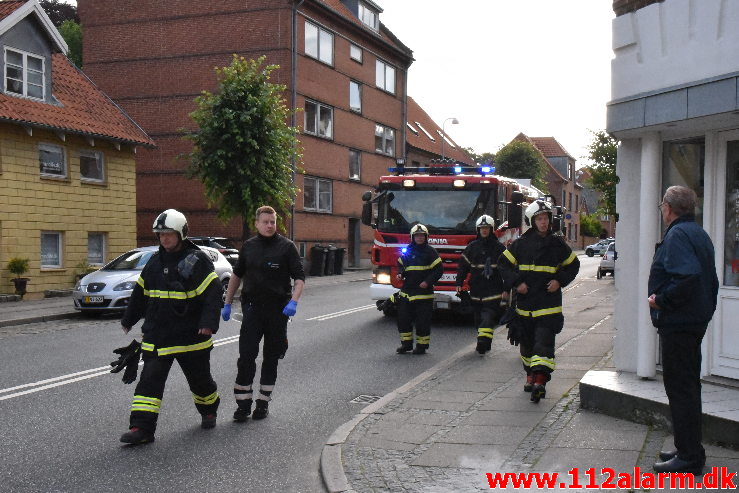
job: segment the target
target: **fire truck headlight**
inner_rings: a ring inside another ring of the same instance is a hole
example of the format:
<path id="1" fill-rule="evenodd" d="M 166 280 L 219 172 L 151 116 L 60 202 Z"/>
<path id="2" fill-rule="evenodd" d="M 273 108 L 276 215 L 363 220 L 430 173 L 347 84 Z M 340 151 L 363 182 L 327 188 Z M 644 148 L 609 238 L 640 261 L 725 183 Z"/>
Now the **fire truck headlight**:
<path id="1" fill-rule="evenodd" d="M 415 180 L 410 179 L 407 179 L 403 180 L 403 186 L 406 187 L 414 187 L 415 185 Z"/>
<path id="2" fill-rule="evenodd" d="M 378 273 L 377 275 L 377 279 L 376 279 L 378 284 L 391 284 L 391 277 L 389 273 L 383 273 Z"/>
<path id="3" fill-rule="evenodd" d="M 465 180 L 457 179 L 458 180 L 454 180 L 453 183 L 454 187 L 465 187 L 465 183 L 466 184 Z"/>

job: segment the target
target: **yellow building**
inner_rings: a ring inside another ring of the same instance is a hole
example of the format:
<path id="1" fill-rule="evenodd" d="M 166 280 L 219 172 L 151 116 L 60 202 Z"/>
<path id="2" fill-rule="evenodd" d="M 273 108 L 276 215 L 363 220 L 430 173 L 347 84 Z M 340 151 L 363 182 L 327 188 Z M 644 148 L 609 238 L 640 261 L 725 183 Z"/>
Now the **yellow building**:
<path id="1" fill-rule="evenodd" d="M 27 297 L 42 298 L 44 291 L 70 289 L 86 263 L 97 267 L 136 246 L 135 150 L 137 146 L 154 147 L 153 140 L 66 58 L 67 46 L 36 0 L 24 1 L 0 1 L 0 42 L 4 79 L 0 89 L 0 293 L 12 293 L 15 289 L 7 264 L 11 258 L 29 258 Z"/>

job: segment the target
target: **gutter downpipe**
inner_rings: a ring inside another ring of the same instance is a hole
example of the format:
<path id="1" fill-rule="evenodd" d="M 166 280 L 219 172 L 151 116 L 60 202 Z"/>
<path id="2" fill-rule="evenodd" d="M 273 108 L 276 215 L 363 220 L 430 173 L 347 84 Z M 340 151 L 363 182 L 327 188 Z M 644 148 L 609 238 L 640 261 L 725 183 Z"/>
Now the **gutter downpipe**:
<path id="1" fill-rule="evenodd" d="M 292 29 L 291 54 L 291 127 L 296 128 L 297 124 L 296 117 L 297 85 L 297 12 L 299 7 L 303 4 L 305 0 L 299 0 L 296 4 L 293 0 L 292 15 Z M 293 200 L 290 211 L 291 212 L 290 225 L 290 239 L 294 242 L 295 214 L 295 200 Z M 293 186 L 295 184 L 296 174 L 296 164 L 294 155 L 291 159 L 291 173 Z"/>

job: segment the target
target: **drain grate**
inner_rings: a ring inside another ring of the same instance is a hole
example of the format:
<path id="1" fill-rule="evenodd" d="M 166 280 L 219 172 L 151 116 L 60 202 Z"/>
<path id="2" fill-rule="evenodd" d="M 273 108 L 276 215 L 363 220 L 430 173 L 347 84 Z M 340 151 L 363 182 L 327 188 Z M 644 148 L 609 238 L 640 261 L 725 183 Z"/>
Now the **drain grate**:
<path id="1" fill-rule="evenodd" d="M 366 395 L 359 395 L 350 401 L 350 403 L 366 404 L 370 404 L 375 402 L 379 400 L 382 396 Z"/>

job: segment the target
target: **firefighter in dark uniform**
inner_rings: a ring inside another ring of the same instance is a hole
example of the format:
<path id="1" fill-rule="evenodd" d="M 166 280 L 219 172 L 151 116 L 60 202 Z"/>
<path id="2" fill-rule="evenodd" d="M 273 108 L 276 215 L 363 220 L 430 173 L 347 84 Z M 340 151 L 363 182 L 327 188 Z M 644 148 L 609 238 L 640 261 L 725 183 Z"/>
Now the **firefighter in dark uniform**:
<path id="1" fill-rule="evenodd" d="M 579 270 L 579 261 L 562 237 L 552 233 L 552 208 L 545 200 L 536 200 L 527 207 L 525 215 L 526 224 L 531 227 L 523 235 L 513 242 L 498 260 L 498 267 L 504 279 L 504 289 L 516 291 L 516 309 L 519 330 L 520 354 L 527 377 L 524 390 L 531 393 L 531 401 L 537 402 L 546 395 L 545 386 L 555 368 L 554 348 L 556 335 L 562 330 L 564 322 L 562 310 L 562 288 L 574 280 Z"/>
<path id="2" fill-rule="evenodd" d="M 501 299 L 508 299 L 508 293 L 503 290 L 503 282 L 497 267 L 498 258 L 506 250 L 494 233 L 494 219 L 488 215 L 483 215 L 477 219 L 476 226 L 478 234 L 477 238 L 468 244 L 458 262 L 458 271 L 456 279 L 457 292 L 461 294 L 466 277 L 470 274 L 469 285 L 475 324 L 477 328 L 477 342 L 476 351 L 482 355 L 491 350 L 493 335 L 493 330 L 501 316 Z"/>
<path id="3" fill-rule="evenodd" d="M 396 351 L 401 354 L 406 353 L 412 350 L 412 354 L 424 354 L 429 347 L 430 341 L 430 328 L 433 308 L 434 284 L 441 278 L 443 271 L 441 259 L 435 249 L 428 244 L 428 230 L 423 224 L 415 224 L 410 231 L 411 241 L 398 260 L 399 271 L 398 278 L 403 280 L 403 285 L 400 291 L 393 295 L 398 311 L 397 322 L 400 335 L 401 345 Z M 413 349 L 413 326 L 416 330 L 416 345 Z"/>
<path id="4" fill-rule="evenodd" d="M 196 408 L 201 415 L 203 428 L 213 428 L 216 423 L 216 412 L 220 401 L 216 385 L 210 373 L 210 353 L 213 346 L 212 334 L 217 332 L 219 325 L 219 312 L 222 300 L 222 288 L 210 258 L 186 237 L 188 228 L 184 214 L 169 208 L 156 218 L 153 227 L 160 243 L 159 250 L 149 259 L 135 285 L 127 308 L 121 322 L 124 332 L 128 333 L 133 325 L 143 318 L 141 351 L 144 364 L 131 407 L 130 430 L 121 437 L 123 443 L 141 444 L 153 441 L 166 381 L 173 362 L 178 362 L 188 382 Z"/>
<path id="5" fill-rule="evenodd" d="M 304 285 L 305 277 L 300 257 L 294 243 L 276 232 L 277 215 L 273 207 L 263 206 L 256 210 L 256 223 L 257 235 L 244 242 L 228 286 L 222 316 L 225 321 L 230 318 L 232 300 L 243 278 L 241 298 L 243 317 L 240 333 L 237 373 L 234 389 L 237 408 L 234 414 L 234 421 L 243 422 L 251 415 L 253 419 L 264 419 L 268 414 L 268 405 L 276 382 L 278 362 L 287 350 L 287 325 L 289 317 L 294 317 Z M 256 369 L 256 361 L 262 337 L 264 341 L 259 393 L 256 399 L 252 387 Z M 255 408 L 252 414 L 252 404 L 255 400 Z M 290 285 L 294 279 L 294 288 Z"/>

